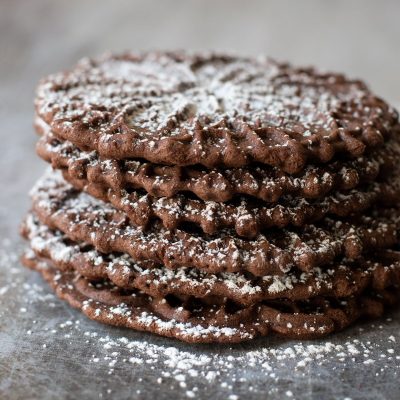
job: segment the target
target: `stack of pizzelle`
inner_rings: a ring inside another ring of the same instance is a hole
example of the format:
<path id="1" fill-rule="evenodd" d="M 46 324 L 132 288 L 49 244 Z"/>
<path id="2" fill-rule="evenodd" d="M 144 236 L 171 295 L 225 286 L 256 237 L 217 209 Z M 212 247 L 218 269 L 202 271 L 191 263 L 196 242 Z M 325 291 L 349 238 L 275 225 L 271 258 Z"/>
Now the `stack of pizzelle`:
<path id="1" fill-rule="evenodd" d="M 152 332 L 191 342 L 238 342 L 274 332 L 292 338 L 316 338 L 344 328 L 360 317 L 376 317 L 399 299 L 400 269 L 399 234 L 399 125 L 397 112 L 371 93 L 362 82 L 350 80 L 339 74 L 324 74 L 262 58 L 252 59 L 212 54 L 148 53 L 139 55 L 127 54 L 82 61 L 70 71 L 48 76 L 38 85 L 35 127 L 40 136 L 37 153 L 52 166 L 32 189 L 32 209 L 22 225 L 22 234 L 29 242 L 29 249 L 22 258 L 25 265 L 40 272 L 60 297 L 96 321 Z"/>

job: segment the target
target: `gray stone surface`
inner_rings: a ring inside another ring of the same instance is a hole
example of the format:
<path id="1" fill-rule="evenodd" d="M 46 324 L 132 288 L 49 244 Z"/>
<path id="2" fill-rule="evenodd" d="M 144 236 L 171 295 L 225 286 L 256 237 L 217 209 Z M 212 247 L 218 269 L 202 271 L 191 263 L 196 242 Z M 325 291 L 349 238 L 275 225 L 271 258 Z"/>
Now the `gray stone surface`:
<path id="1" fill-rule="evenodd" d="M 0 399 L 7 399 L 149 399 L 194 398 L 231 399 L 400 399 L 399 369 L 400 365 L 400 318 L 395 314 L 375 323 L 365 323 L 325 340 L 301 343 L 270 338 L 238 346 L 191 346 L 149 335 L 101 326 L 88 320 L 54 297 L 36 274 L 21 268 L 17 258 L 23 246 L 17 235 L 18 224 L 29 205 L 27 192 L 45 166 L 34 154 L 35 137 L 32 131 L 32 103 L 34 87 L 40 76 L 67 66 L 83 55 L 99 53 L 106 49 L 144 48 L 214 48 L 234 50 L 250 54 L 262 52 L 298 62 L 315 63 L 322 67 L 340 70 L 365 78 L 380 93 L 393 102 L 400 102 L 400 82 L 396 75 L 400 58 L 398 47 L 400 41 L 399 2 L 349 1 L 328 2 L 314 1 L 295 2 L 181 1 L 57 2 L 39 1 L 4 1 L 0 3 L 0 148 Z"/>

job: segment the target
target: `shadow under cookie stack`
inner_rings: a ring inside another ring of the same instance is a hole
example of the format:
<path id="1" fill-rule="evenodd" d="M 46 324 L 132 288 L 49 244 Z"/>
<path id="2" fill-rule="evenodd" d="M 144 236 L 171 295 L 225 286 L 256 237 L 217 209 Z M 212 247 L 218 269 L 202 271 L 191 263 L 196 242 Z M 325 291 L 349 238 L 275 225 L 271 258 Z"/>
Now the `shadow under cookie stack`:
<path id="1" fill-rule="evenodd" d="M 22 259 L 25 265 L 40 272 L 59 297 L 99 322 L 150 332 L 190 342 L 238 342 L 273 333 L 292 338 L 316 338 L 344 328 L 360 317 L 376 317 L 399 299 L 400 267 L 399 239 L 398 124 L 397 112 L 371 93 L 362 82 L 350 80 L 339 74 L 322 74 L 312 69 L 297 68 L 268 59 L 251 59 L 212 54 L 150 53 L 139 55 L 127 54 L 82 61 L 70 71 L 49 76 L 38 85 L 35 127 L 40 136 L 36 152 L 52 166 L 31 190 L 32 208 L 21 227 L 22 234 L 30 243 Z"/>

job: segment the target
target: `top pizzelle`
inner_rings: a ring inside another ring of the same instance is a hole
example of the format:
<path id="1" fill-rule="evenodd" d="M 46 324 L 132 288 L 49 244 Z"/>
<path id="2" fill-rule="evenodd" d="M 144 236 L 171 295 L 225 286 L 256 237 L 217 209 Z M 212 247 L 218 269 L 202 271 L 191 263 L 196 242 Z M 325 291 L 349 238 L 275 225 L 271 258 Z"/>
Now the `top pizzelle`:
<path id="1" fill-rule="evenodd" d="M 298 173 L 310 162 L 329 162 L 338 152 L 356 158 L 369 149 L 381 145 L 398 125 L 398 116 L 395 110 L 371 93 L 362 82 L 346 79 L 343 75 L 319 73 L 310 68 L 298 68 L 268 59 L 244 58 L 215 54 L 193 55 L 182 53 L 155 53 L 110 55 L 94 60 L 84 59 L 69 71 L 52 75 L 40 82 L 35 103 L 37 115 L 50 125 L 52 132 L 61 139 L 69 140 L 83 150 L 96 150 L 101 157 L 118 159 L 137 158 L 156 163 L 183 166 L 201 164 L 209 168 L 241 167 L 255 162 L 275 166 L 289 173 Z"/>

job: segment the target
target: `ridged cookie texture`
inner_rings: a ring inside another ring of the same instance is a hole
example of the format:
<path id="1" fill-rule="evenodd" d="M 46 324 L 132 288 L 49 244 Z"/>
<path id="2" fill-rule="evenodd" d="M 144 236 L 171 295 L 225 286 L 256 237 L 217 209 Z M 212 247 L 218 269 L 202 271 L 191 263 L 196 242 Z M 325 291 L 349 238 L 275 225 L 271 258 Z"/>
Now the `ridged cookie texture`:
<path id="1" fill-rule="evenodd" d="M 322 74 L 311 68 L 298 68 L 268 59 L 253 59 L 214 54 L 192 55 L 181 53 L 148 53 L 140 55 L 128 54 L 120 56 L 109 56 L 94 60 L 85 59 L 69 71 L 49 76 L 39 85 L 35 104 L 37 115 L 49 125 L 54 134 L 75 144 L 83 149 L 96 150 L 103 158 L 141 158 L 151 162 L 182 166 L 201 164 L 207 167 L 240 167 L 255 162 L 276 166 L 286 172 L 293 173 L 301 171 L 309 160 L 327 162 L 340 152 L 357 158 L 367 149 L 381 145 L 390 135 L 398 122 L 397 113 L 387 104 L 376 96 L 360 81 L 350 80 L 339 74 Z"/>
<path id="2" fill-rule="evenodd" d="M 222 272 L 214 274 L 207 273 L 195 268 L 184 267 L 178 270 L 171 270 L 157 263 L 136 261 L 126 254 L 115 253 L 103 254 L 87 243 L 72 242 L 65 234 L 58 230 L 53 230 L 39 221 L 32 213 L 24 221 L 22 235 L 29 241 L 30 247 L 36 258 L 51 260 L 53 267 L 63 271 L 73 271 L 92 281 L 106 280 L 123 289 L 137 289 L 151 296 L 164 297 L 169 295 L 190 296 L 209 302 L 216 302 L 218 298 L 231 300 L 239 305 L 247 306 L 265 300 L 287 300 L 300 301 L 319 296 L 342 298 L 357 295 L 368 288 L 382 290 L 400 283 L 400 252 L 391 249 L 383 250 L 368 258 L 362 258 L 353 262 L 345 259 L 331 263 L 324 268 L 317 267 L 307 272 L 293 271 L 283 276 L 271 275 L 259 277 L 249 274 Z"/>
<path id="3" fill-rule="evenodd" d="M 370 215 L 364 215 L 348 221 L 339 221 L 325 218 L 320 224 L 307 225 L 297 230 L 274 230 L 250 240 L 240 238 L 230 231 L 223 231 L 213 236 L 185 230 L 168 230 L 157 221 L 148 229 L 134 226 L 124 212 L 118 210 L 111 205 L 79 191 L 64 181 L 59 173 L 48 171 L 32 190 L 32 208 L 40 220 L 50 227 L 61 230 L 73 240 L 79 242 L 87 242 L 103 253 L 118 252 L 127 253 L 136 260 L 150 260 L 164 265 L 169 268 L 179 268 L 185 266 L 191 266 L 210 272 L 250 272 L 258 276 L 270 274 L 282 274 L 294 267 L 304 271 L 332 262 L 337 257 L 343 256 L 353 260 L 366 253 L 396 245 L 398 238 L 399 214 L 396 209 L 373 210 Z"/>
<path id="4" fill-rule="evenodd" d="M 344 328 L 362 316 L 375 317 L 382 315 L 384 308 L 397 302 L 397 293 L 389 288 L 376 292 L 370 292 L 340 300 L 316 297 L 302 302 L 287 301 L 283 302 L 264 302 L 239 309 L 228 302 L 211 305 L 195 299 L 175 296 L 173 298 L 153 297 L 136 290 L 128 291 L 115 286 L 108 281 L 93 282 L 72 271 L 61 271 L 54 268 L 50 260 L 37 259 L 33 254 L 28 252 L 22 258 L 23 263 L 30 268 L 39 271 L 60 298 L 65 300 L 72 306 L 80 310 L 91 319 L 107 324 L 131 328 L 137 330 L 151 332 L 193 343 L 208 343 L 212 342 L 231 343 L 239 342 L 274 333 L 290 338 L 305 339 L 317 338 Z"/>
<path id="5" fill-rule="evenodd" d="M 374 152 L 349 160 L 343 160 L 321 165 L 309 165 L 300 174 L 290 175 L 275 167 L 257 165 L 250 167 L 230 169 L 207 169 L 196 166 L 181 167 L 177 166 L 169 166 L 127 159 L 122 160 L 108 159 L 101 159 L 96 151 L 82 151 L 70 142 L 60 140 L 50 133 L 40 138 L 37 145 L 37 154 L 56 169 L 67 170 L 69 175 L 75 179 L 83 179 L 92 184 L 99 185 L 116 190 L 143 190 L 155 197 L 171 197 L 179 193 L 190 193 L 205 201 L 226 202 L 240 196 L 253 197 L 268 203 L 276 203 L 283 197 L 291 196 L 303 199 L 319 199 L 335 191 L 345 192 L 374 181 L 377 177 L 385 175 L 395 167 L 400 156 L 400 147 L 397 141 L 391 140 Z"/>
<path id="6" fill-rule="evenodd" d="M 39 83 L 35 104 L 35 129 L 39 136 L 36 151 L 51 166 L 31 190 L 32 207 L 21 225 L 21 234 L 29 243 L 22 259 L 24 265 L 39 272 L 54 290 L 56 295 L 95 321 L 171 337 L 191 343 L 234 343 L 272 334 L 298 339 L 318 338 L 346 328 L 360 318 L 376 318 L 400 300 L 400 165 L 400 126 L 396 110 L 372 93 L 364 83 L 335 73 L 322 73 L 312 68 L 301 68 L 262 57 L 252 58 L 210 53 L 151 52 L 140 54 L 107 55 L 96 59 L 85 59 L 67 71 L 48 76 Z"/>

